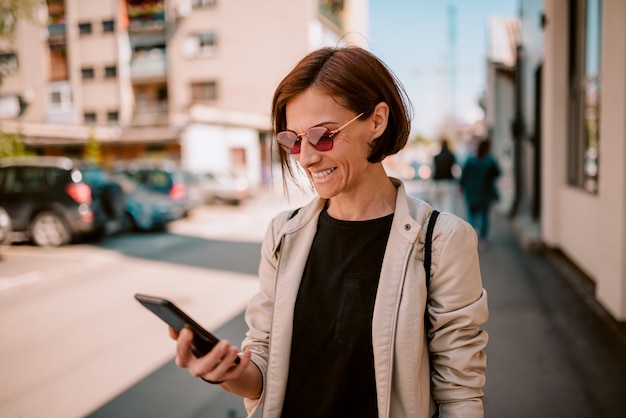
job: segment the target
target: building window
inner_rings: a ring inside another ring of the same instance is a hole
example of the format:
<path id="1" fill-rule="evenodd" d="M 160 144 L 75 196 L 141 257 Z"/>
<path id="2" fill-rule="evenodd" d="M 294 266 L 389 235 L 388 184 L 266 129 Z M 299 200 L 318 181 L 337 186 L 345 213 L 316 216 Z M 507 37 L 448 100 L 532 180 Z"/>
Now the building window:
<path id="1" fill-rule="evenodd" d="M 192 83 L 191 87 L 192 97 L 192 101 L 212 101 L 217 99 L 217 89 L 216 82 L 199 82 L 197 83 Z"/>
<path id="2" fill-rule="evenodd" d="M 15 53 L 0 53 L 0 75 L 4 76 L 17 73 L 18 67 L 17 57 Z"/>
<path id="3" fill-rule="evenodd" d="M 71 111 L 72 107 L 71 96 L 71 92 L 70 88 L 69 83 L 50 83 L 48 87 L 48 111 L 55 113 L 66 112 Z"/>
<path id="4" fill-rule="evenodd" d="M 79 23 L 79 34 L 82 35 L 91 34 L 92 32 L 92 24 L 90 23 Z"/>
<path id="5" fill-rule="evenodd" d="M 591 193 L 597 193 L 599 172 L 600 110 L 602 29 L 602 0 L 575 0 L 570 3 L 570 47 L 569 84 L 570 90 L 569 125 L 570 131 L 568 149 L 567 179 L 570 185 L 584 190 Z"/>
<path id="6" fill-rule="evenodd" d="M 107 112 L 107 121 L 112 122 L 114 122 L 119 120 L 119 112 L 117 111 L 111 111 Z"/>
<path id="7" fill-rule="evenodd" d="M 108 78 L 115 78 L 117 75 L 117 67 L 115 66 L 106 66 L 105 69 L 105 77 Z"/>
<path id="8" fill-rule="evenodd" d="M 211 32 L 189 35 L 185 41 L 184 48 L 185 57 L 209 56 L 214 54 L 217 41 L 215 33 Z"/>
<path id="9" fill-rule="evenodd" d="M 114 20 L 106 20 L 102 21 L 102 30 L 104 33 L 113 32 L 115 31 L 115 24 Z"/>
<path id="10" fill-rule="evenodd" d="M 50 93 L 50 102 L 52 106 L 58 107 L 61 105 L 62 101 L 62 97 L 61 92 L 57 91 Z"/>
<path id="11" fill-rule="evenodd" d="M 94 112 L 86 112 L 83 114 L 84 122 L 87 123 L 95 123 L 96 121 L 96 113 Z"/>
<path id="12" fill-rule="evenodd" d="M 193 1 L 192 5 L 194 9 L 199 8 L 210 7 L 215 6 L 216 2 L 216 0 L 193 0 Z"/>
<path id="13" fill-rule="evenodd" d="M 83 80 L 88 79 L 93 79 L 94 77 L 94 69 L 91 67 L 86 67 L 81 69 L 81 73 L 82 77 Z"/>
<path id="14" fill-rule="evenodd" d="M 212 54 L 216 45 L 216 37 L 214 33 L 203 33 L 198 35 L 199 49 L 199 53 L 202 55 Z"/>

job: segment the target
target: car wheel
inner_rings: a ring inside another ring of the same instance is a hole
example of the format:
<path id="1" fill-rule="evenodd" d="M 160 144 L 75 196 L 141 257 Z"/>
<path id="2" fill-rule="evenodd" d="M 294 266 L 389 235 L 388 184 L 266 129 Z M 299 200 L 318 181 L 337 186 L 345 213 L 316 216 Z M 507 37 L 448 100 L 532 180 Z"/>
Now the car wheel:
<path id="1" fill-rule="evenodd" d="M 133 217 L 130 213 L 126 212 L 124 215 L 123 219 L 123 223 L 122 230 L 125 232 L 131 232 L 137 230 L 137 226 L 135 221 Z"/>
<path id="2" fill-rule="evenodd" d="M 32 239 L 35 244 L 39 246 L 47 246 L 56 247 L 68 244 L 71 239 L 71 232 L 64 221 L 59 214 L 51 211 L 39 213 L 34 219 L 31 224 L 30 233 Z"/>
<path id="3" fill-rule="evenodd" d="M 121 188 L 118 184 L 108 184 L 103 187 L 102 200 L 103 198 L 103 205 L 108 216 L 113 219 L 123 219 L 125 212 L 125 208 L 124 197 L 123 192 Z"/>

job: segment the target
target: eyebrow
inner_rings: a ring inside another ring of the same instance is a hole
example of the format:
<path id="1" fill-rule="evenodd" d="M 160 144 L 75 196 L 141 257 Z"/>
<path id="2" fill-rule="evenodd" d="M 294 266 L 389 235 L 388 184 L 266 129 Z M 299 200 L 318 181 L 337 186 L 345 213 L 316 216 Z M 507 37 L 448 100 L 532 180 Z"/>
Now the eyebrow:
<path id="1" fill-rule="evenodd" d="M 340 122 L 330 121 L 324 121 L 305 129 L 305 130 L 299 132 L 296 130 L 286 128 L 286 130 L 293 132 L 294 132 L 299 135 L 299 134 L 304 133 L 310 129 L 312 128 L 319 127 L 323 127 L 323 125 L 329 124 L 333 124 L 333 123 L 337 124 Z"/>

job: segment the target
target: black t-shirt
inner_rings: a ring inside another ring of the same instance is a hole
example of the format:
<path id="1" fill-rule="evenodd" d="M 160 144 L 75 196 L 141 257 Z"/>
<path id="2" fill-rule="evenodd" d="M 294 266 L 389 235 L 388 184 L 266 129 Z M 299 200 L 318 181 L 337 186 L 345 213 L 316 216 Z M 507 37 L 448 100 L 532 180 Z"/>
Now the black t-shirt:
<path id="1" fill-rule="evenodd" d="M 393 215 L 366 221 L 342 221 L 331 218 L 325 211 L 320 216 L 317 232 L 311 248 L 295 304 L 292 342 L 288 381 L 282 414 L 283 418 L 377 417 L 377 407 L 372 340 L 372 321 L 374 305 L 383 258 L 391 226 Z"/>

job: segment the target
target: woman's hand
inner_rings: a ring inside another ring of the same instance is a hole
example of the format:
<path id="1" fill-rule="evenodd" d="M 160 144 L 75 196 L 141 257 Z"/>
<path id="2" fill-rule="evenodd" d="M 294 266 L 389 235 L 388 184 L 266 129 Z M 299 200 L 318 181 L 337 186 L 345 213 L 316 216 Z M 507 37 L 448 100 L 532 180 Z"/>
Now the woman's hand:
<path id="1" fill-rule="evenodd" d="M 183 328 L 179 334 L 170 326 L 169 331 L 170 337 L 176 341 L 176 365 L 182 368 L 186 368 L 192 376 L 202 378 L 208 381 L 218 383 L 226 390 L 244 397 L 254 399 L 261 395 L 261 377 L 257 367 L 249 367 L 251 363 L 251 352 L 247 351 L 239 355 L 239 349 L 233 346 L 226 340 L 222 340 L 207 354 L 199 358 L 192 353 L 193 332 L 187 328 Z M 240 360 L 238 364 L 234 364 L 238 356 Z"/>

